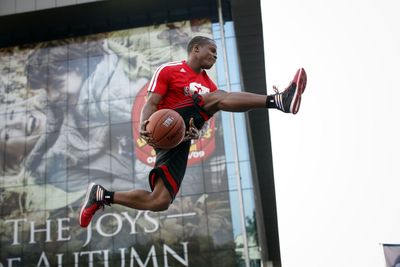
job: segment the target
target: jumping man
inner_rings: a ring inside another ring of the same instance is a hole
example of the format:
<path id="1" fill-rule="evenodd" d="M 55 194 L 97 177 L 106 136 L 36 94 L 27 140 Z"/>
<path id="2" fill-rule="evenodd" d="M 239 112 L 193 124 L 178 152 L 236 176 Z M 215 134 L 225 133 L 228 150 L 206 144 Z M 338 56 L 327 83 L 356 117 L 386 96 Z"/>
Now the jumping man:
<path id="1" fill-rule="evenodd" d="M 300 108 L 301 98 L 306 86 L 307 78 L 304 68 L 299 68 L 289 86 L 280 94 L 275 87 L 276 95 L 263 95 L 244 92 L 227 92 L 220 90 L 208 76 L 205 70 L 210 69 L 215 64 L 217 57 L 217 44 L 211 39 L 200 35 L 190 40 L 187 48 L 188 56 L 186 61 L 166 63 L 158 68 L 151 79 L 148 89 L 148 99 L 141 112 L 140 126 L 141 125 L 140 135 L 148 144 L 152 145 L 152 139 L 146 128 L 149 117 L 158 110 L 166 108 L 176 110 L 183 118 L 187 129 L 185 139 L 176 147 L 169 150 L 156 149 L 156 164 L 149 174 L 149 183 L 152 191 L 140 189 L 113 192 L 107 190 L 101 185 L 90 183 L 79 214 L 79 224 L 83 227 L 87 227 L 91 221 L 95 212 L 105 205 L 118 204 L 135 209 L 142 210 L 161 211 L 166 210 L 173 201 L 178 192 L 186 170 L 189 151 L 192 139 L 198 139 L 200 130 L 206 121 L 219 111 L 242 112 L 258 108 L 271 108 L 280 110 L 286 113 L 296 114 Z"/>

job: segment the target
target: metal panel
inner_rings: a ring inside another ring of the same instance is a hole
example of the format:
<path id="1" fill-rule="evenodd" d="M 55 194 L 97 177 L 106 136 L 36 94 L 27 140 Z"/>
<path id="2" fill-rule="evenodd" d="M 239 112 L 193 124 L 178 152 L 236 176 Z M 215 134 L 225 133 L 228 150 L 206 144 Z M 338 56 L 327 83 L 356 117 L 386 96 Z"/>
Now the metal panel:
<path id="1" fill-rule="evenodd" d="M 12 14 L 15 13 L 15 0 L 1 0 L 0 3 L 0 16 L 8 14 Z"/>
<path id="2" fill-rule="evenodd" d="M 56 5 L 56 0 L 36 0 L 36 5 L 35 9 L 37 10 L 50 8 L 54 8 Z"/>
<path id="3" fill-rule="evenodd" d="M 16 0 L 16 12 L 19 13 L 31 11 L 35 9 L 35 0 Z"/>
<path id="4" fill-rule="evenodd" d="M 77 4 L 77 0 L 56 0 L 56 6 L 59 7 L 73 5 Z"/>

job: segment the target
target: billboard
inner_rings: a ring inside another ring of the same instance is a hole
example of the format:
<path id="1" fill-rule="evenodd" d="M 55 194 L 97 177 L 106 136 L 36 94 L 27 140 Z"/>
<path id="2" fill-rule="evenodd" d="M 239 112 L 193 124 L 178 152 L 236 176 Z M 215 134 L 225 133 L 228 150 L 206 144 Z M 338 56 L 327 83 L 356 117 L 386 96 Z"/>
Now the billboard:
<path id="1" fill-rule="evenodd" d="M 141 108 L 146 100 L 146 88 L 156 68 L 163 63 L 186 59 L 186 43 L 195 35 L 213 36 L 211 21 L 205 19 L 177 22 L 15 47 L 0 49 L 0 261 L 0 266 L 224 266 L 235 266 L 235 249 L 222 128 L 220 114 L 216 115 L 205 127 L 202 139 L 192 143 L 187 172 L 178 196 L 167 211 L 159 213 L 133 210 L 114 205 L 97 214 L 87 229 L 79 228 L 77 214 L 89 182 L 100 183 L 110 190 L 149 189 L 148 174 L 154 162 L 155 151 L 143 142 L 137 131 Z M 216 80 L 215 68 L 208 73 Z"/>

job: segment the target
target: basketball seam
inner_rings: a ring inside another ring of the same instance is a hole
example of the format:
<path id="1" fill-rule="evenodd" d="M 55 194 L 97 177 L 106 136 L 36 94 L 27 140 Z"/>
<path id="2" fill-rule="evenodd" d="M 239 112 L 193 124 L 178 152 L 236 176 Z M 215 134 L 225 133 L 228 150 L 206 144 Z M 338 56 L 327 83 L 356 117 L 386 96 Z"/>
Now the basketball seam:
<path id="1" fill-rule="evenodd" d="M 166 136 L 174 129 L 177 124 L 176 122 L 174 125 L 174 126 L 169 129 L 168 130 L 163 136 L 163 138 L 157 142 L 154 143 L 157 147 L 158 145 L 164 138 Z M 159 124 L 157 123 L 161 122 L 159 121 L 165 118 L 165 116 L 161 116 L 154 125 L 155 126 Z M 179 117 L 183 119 L 180 115 L 180 114 L 175 111 L 171 109 L 173 111 L 177 113 Z M 185 125 L 185 123 L 183 120 L 183 124 Z M 154 131 L 152 134 L 152 138 L 154 133 Z"/>
<path id="2" fill-rule="evenodd" d="M 153 127 L 152 138 L 154 138 L 154 132 L 156 131 L 153 131 L 157 128 L 156 127 L 160 121 L 163 117 L 164 116 L 160 116 L 156 122 L 155 122 Z M 158 109 L 157 111 L 159 111 Z"/>
<path id="3" fill-rule="evenodd" d="M 177 128 L 177 124 L 179 127 L 178 123 L 175 123 L 173 127 L 170 129 L 166 135 L 167 135 L 173 130 L 177 130 L 176 126 Z"/>
<path id="4" fill-rule="evenodd" d="M 175 130 L 175 128 L 177 124 L 176 122 L 173 127 L 172 127 L 164 134 L 163 139 L 160 140 L 160 141 L 164 139 L 166 135 L 167 136 L 174 128 Z M 180 116 L 179 113 L 178 115 Z"/>

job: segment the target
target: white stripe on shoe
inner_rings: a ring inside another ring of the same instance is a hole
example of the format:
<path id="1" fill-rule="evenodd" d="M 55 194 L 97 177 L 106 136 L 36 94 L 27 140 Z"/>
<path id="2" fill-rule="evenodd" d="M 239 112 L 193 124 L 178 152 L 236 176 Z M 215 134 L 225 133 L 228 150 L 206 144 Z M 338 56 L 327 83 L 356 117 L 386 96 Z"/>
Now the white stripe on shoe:
<path id="1" fill-rule="evenodd" d="M 282 96 L 279 92 L 279 94 L 276 94 L 275 97 L 275 102 L 278 109 L 283 110 Z"/>
<path id="2" fill-rule="evenodd" d="M 100 192 L 100 197 L 98 201 L 102 201 L 103 199 L 104 193 L 104 189 L 103 189 L 99 186 L 98 188 Z"/>
<path id="3" fill-rule="evenodd" d="M 96 194 L 96 201 L 100 202 L 101 200 L 102 202 L 104 191 L 99 185 L 97 185 Z"/>

